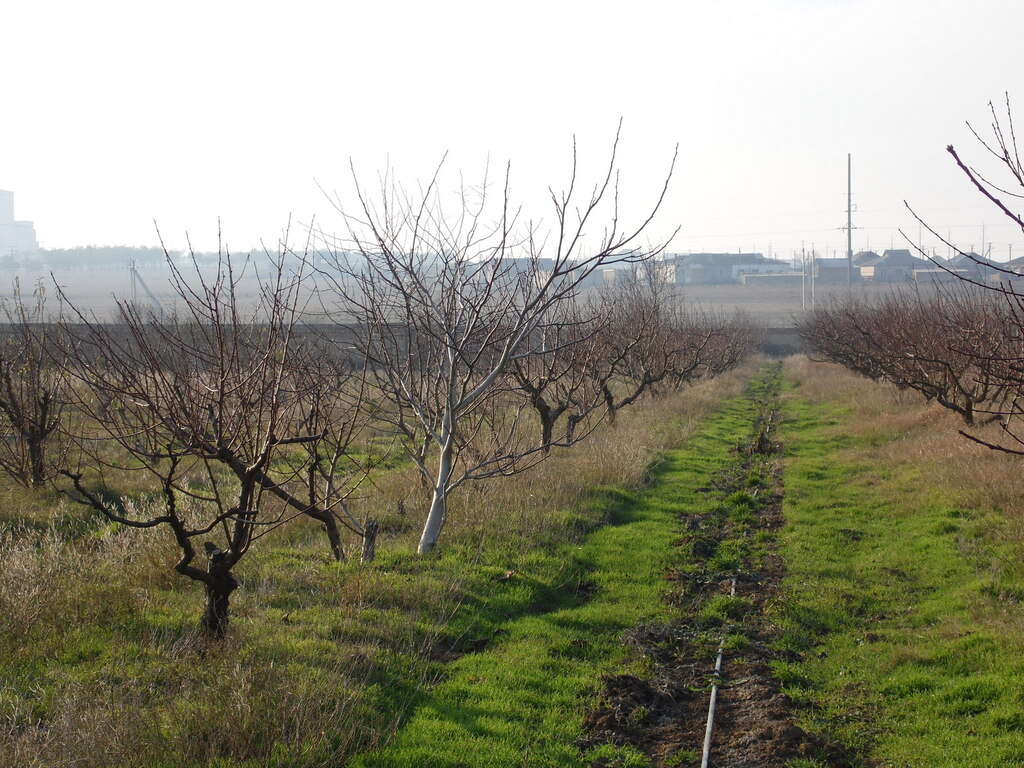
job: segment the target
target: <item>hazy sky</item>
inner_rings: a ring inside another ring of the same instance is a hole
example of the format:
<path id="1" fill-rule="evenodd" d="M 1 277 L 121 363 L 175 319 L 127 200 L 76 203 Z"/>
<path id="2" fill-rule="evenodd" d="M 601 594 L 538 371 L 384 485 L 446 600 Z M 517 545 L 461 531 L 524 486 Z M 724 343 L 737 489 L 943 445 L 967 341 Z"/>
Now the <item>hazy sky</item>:
<path id="1" fill-rule="evenodd" d="M 216 248 L 217 219 L 232 250 L 275 242 L 290 216 L 296 232 L 314 217 L 325 229 L 341 228 L 320 187 L 349 198 L 349 160 L 371 182 L 388 161 L 407 182 L 423 178 L 448 150 L 447 167 L 471 180 L 511 160 L 513 194 L 533 219 L 549 216 L 545 191 L 567 183 L 574 134 L 586 176 L 596 179 L 622 117 L 622 208 L 634 218 L 653 200 L 677 142 L 680 156 L 667 201 L 651 233 L 655 239 L 681 225 L 670 250 L 772 250 L 780 256 L 813 242 L 819 251 L 845 251 L 846 156 L 853 154 L 855 249 L 901 247 L 900 226 L 917 237 L 918 225 L 902 205 L 905 198 L 935 227 L 966 247 L 991 242 L 996 257 L 1024 256 L 1024 238 L 979 198 L 945 152 L 947 143 L 980 162 L 983 155 L 964 122 L 988 132 L 987 102 L 1016 97 L 1024 126 L 1024 3 L 1019 0 L 699 0 L 611 2 L 432 2 L 182 1 L 171 3 L 28 0 L 5 3 L 1 12 L 0 188 L 15 191 L 16 218 L 33 220 L 42 246 L 155 244 L 157 223 L 168 247 Z"/>

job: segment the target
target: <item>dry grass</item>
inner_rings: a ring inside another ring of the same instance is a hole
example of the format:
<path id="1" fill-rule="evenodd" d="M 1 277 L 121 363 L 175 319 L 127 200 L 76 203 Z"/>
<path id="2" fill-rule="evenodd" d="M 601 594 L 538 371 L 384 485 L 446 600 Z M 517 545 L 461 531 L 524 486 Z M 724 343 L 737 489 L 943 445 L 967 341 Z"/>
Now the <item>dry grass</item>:
<path id="1" fill-rule="evenodd" d="M 752 368 L 744 368 L 660 397 L 646 400 L 638 407 L 622 410 L 615 425 L 604 425 L 583 443 L 569 450 L 557 451 L 546 461 L 526 473 L 481 484 L 455 498 L 448 535 L 454 538 L 473 537 L 530 539 L 545 535 L 545 526 L 559 526 L 567 510 L 579 511 L 580 500 L 600 488 L 637 488 L 647 480 L 650 468 L 658 452 L 684 443 L 698 424 L 724 399 L 740 393 Z"/>
<path id="2" fill-rule="evenodd" d="M 138 587 L 163 588 L 177 582 L 164 566 L 172 552 L 170 539 L 131 529 L 120 530 L 108 529 L 100 534 L 82 539 L 69 538 L 52 527 L 41 532 L 0 531 L 0 613 L 5 631 L 0 636 L 17 641 L 43 632 L 51 643 L 54 635 L 79 625 L 108 620 L 118 613 L 140 611 L 146 599 L 146 592 Z"/>
<path id="3" fill-rule="evenodd" d="M 579 447 L 558 453 L 528 473 L 458 490 L 441 548 L 472 553 L 470 558 L 419 559 L 413 555 L 429 497 L 414 472 L 404 466 L 376 477 L 352 508 L 359 517 L 382 519 L 378 564 L 370 568 L 330 563 L 320 531 L 302 519 L 262 541 L 238 568 L 243 587 L 233 599 L 232 637 L 221 645 L 204 644 L 195 631 L 202 590 L 171 570 L 178 553 L 166 532 L 110 528 L 73 506 L 28 496 L 24 514 L 9 514 L 0 544 L 0 767 L 199 766 L 217 764 L 334 765 L 387 735 L 415 689 L 438 674 L 429 660 L 463 600 L 467 579 L 480 578 L 471 565 L 497 548 L 527 556 L 533 547 L 558 546 L 601 521 L 601 506 L 585 503 L 596 488 L 641 486 L 659 449 L 680 444 L 721 399 L 740 392 L 748 372 L 744 369 L 623 411 L 615 427 L 604 425 Z"/>
<path id="4" fill-rule="evenodd" d="M 520 537 L 537 538 L 554 518 L 556 526 L 566 510 L 578 508 L 580 499 L 598 487 L 635 487 L 645 479 L 657 452 L 683 443 L 702 420 L 723 399 L 739 393 L 756 362 L 747 366 L 659 397 L 644 400 L 637 406 L 621 410 L 616 425 L 602 424 L 588 439 L 568 450 L 555 449 L 549 458 L 523 474 L 463 486 L 452 494 L 442 545 L 486 538 Z M 373 479 L 350 505 L 359 520 L 376 519 L 382 521 L 381 540 L 386 547 L 413 549 L 418 539 L 423 518 L 430 502 L 430 489 L 421 482 L 414 468 L 409 464 Z"/>
<path id="5" fill-rule="evenodd" d="M 334 670 L 299 678 L 284 668 L 248 664 L 221 650 L 197 658 L 195 648 L 185 648 L 163 662 L 175 664 L 174 699 L 157 706 L 153 688 L 112 675 L 106 680 L 68 681 L 53 693 L 45 719 L 39 718 L 29 706 L 7 711 L 0 730 L 0 765 L 21 768 L 102 768 L 139 765 L 192 766 L 209 764 L 212 759 L 254 760 L 263 765 L 288 756 L 281 764 L 323 766 L 334 764 L 333 755 L 367 745 L 357 717 L 364 685 L 349 683 Z M 347 664 L 343 656 L 335 665 Z"/>
<path id="6" fill-rule="evenodd" d="M 927 402 L 915 393 L 903 392 L 888 384 L 877 384 L 836 364 L 810 361 L 805 357 L 793 357 L 788 364 L 789 375 L 798 383 L 801 397 L 820 403 L 833 402 L 852 414 L 846 428 L 858 434 L 898 438 L 882 448 L 882 458 L 887 463 L 916 466 L 921 490 L 952 505 L 974 510 L 990 510 L 999 514 L 998 523 L 991 532 L 1002 544 L 1010 543 L 1016 551 L 1015 563 L 1024 563 L 1024 474 L 1021 470 L 1021 458 L 986 448 L 965 438 L 957 432 L 965 427 L 961 417 L 933 402 Z M 998 424 L 972 428 L 972 434 L 995 441 L 1001 436 Z"/>

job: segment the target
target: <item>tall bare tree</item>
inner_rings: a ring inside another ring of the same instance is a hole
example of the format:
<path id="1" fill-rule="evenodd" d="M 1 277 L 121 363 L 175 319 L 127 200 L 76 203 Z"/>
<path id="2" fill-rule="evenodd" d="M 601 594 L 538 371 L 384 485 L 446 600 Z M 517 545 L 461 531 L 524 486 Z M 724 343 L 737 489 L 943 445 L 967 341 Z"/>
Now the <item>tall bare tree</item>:
<path id="1" fill-rule="evenodd" d="M 388 416 L 407 436 L 406 447 L 433 491 L 418 549 L 421 554 L 434 550 L 446 521 L 449 494 L 468 480 L 520 471 L 544 452 L 534 439 L 527 447 L 520 439 L 519 413 L 504 384 L 509 366 L 538 352 L 538 331 L 560 304 L 573 298 L 582 283 L 607 263 L 644 260 L 662 247 L 641 245 L 640 237 L 663 201 L 672 167 L 647 216 L 630 229 L 623 229 L 618 214 L 616 138 L 605 174 L 587 193 L 579 194 L 575 150 L 568 190 L 550 194 L 555 223 L 551 233 L 520 219 L 510 193 L 508 171 L 495 197 L 486 176 L 479 187 L 460 187 L 452 211 L 440 189 L 440 167 L 425 188 L 410 192 L 386 173 L 378 195 L 371 195 L 355 178 L 358 208 L 351 212 L 339 203 L 349 234 L 329 249 L 334 267 L 326 273 L 342 301 L 333 309 L 339 317 L 355 319 L 361 352 L 367 357 Z M 595 245 L 586 238 L 605 216 L 604 233 Z"/>

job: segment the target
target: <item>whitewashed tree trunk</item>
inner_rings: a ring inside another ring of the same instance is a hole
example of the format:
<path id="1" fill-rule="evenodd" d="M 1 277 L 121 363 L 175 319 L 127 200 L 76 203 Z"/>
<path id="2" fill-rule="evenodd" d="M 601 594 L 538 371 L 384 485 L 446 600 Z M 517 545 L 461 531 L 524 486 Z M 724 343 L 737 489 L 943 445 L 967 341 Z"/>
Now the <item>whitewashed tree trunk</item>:
<path id="1" fill-rule="evenodd" d="M 424 526 L 418 548 L 418 554 L 424 554 L 431 552 L 435 548 L 446 519 L 448 484 L 451 478 L 453 467 L 454 441 L 449 437 L 442 446 L 430 509 Z"/>

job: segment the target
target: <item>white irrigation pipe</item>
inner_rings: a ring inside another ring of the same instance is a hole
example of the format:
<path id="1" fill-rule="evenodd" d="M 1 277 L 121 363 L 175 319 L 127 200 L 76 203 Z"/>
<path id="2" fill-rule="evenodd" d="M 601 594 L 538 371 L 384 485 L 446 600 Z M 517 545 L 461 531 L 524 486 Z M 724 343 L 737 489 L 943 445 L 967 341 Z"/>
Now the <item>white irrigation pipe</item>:
<path id="1" fill-rule="evenodd" d="M 714 719 L 716 708 L 718 692 L 718 682 L 721 672 L 725 642 L 724 634 L 719 644 L 715 667 L 715 677 L 712 687 L 702 753 L 701 768 L 708 768 L 709 764 Z M 730 597 L 735 596 L 736 580 L 734 576 L 731 582 Z"/>

